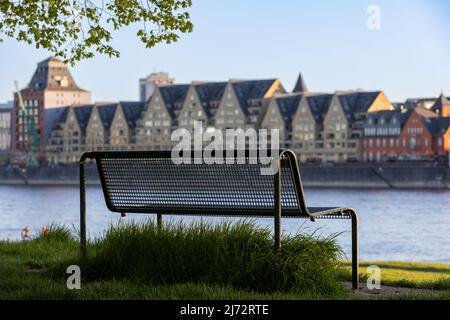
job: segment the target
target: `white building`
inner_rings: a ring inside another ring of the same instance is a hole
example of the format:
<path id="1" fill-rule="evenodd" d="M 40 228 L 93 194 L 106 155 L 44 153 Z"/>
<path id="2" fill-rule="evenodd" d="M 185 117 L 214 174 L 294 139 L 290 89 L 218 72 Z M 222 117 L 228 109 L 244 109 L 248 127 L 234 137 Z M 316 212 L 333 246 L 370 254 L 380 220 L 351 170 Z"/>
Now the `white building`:
<path id="1" fill-rule="evenodd" d="M 140 102 L 147 102 L 152 95 L 158 85 L 159 86 L 170 85 L 175 84 L 175 78 L 170 78 L 168 73 L 164 72 L 155 72 L 146 77 L 139 80 Z"/>

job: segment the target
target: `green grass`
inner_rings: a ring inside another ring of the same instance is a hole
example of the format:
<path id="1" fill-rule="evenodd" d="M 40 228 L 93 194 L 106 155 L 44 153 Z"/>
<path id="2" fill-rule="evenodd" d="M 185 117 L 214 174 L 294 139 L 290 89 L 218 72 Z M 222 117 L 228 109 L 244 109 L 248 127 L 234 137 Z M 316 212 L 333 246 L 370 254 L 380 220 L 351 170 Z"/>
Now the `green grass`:
<path id="1" fill-rule="evenodd" d="M 373 265 L 379 266 L 381 270 L 381 283 L 387 285 L 421 289 L 444 290 L 450 290 L 450 264 L 425 263 L 417 262 L 402 262 L 394 261 L 388 262 L 384 261 L 374 261 L 360 263 L 363 280 L 368 277 L 364 273 L 367 267 Z M 347 263 L 346 263 L 349 271 L 351 266 Z"/>
<path id="2" fill-rule="evenodd" d="M 281 254 L 273 251 L 273 242 L 269 230 L 256 227 L 250 222 L 231 224 L 210 225 L 199 223 L 187 226 L 180 224 L 166 224 L 160 231 L 152 222 L 144 224 L 131 224 L 109 229 L 105 236 L 88 244 L 88 258 L 80 261 L 78 243 L 65 228 L 53 226 L 48 235 L 27 242 L 0 242 L 0 299 L 219 299 L 319 299 L 346 298 L 348 294 L 338 280 L 340 250 L 333 238 L 321 239 L 301 235 L 283 238 Z M 67 290 L 66 285 L 66 267 L 72 264 L 80 265 L 82 272 L 82 290 Z"/>
<path id="3" fill-rule="evenodd" d="M 276 254 L 273 249 L 273 241 L 268 230 L 255 227 L 250 221 L 234 224 L 222 224 L 213 226 L 201 223 L 186 226 L 181 224 L 167 224 L 159 231 L 153 223 L 123 225 L 118 228 L 110 228 L 104 236 L 88 244 L 88 258 L 80 261 L 78 240 L 63 227 L 52 226 L 48 234 L 30 241 L 18 242 L 0 242 L 0 299 L 242 299 L 246 300 L 259 299 L 450 299 L 450 265 L 442 264 L 398 262 L 365 262 L 361 264 L 362 282 L 368 277 L 364 273 L 368 265 L 378 265 L 381 269 L 382 284 L 412 288 L 434 289 L 426 292 L 412 291 L 395 296 L 381 295 L 366 296 L 356 295 L 343 288 L 342 280 L 351 280 L 347 264 L 338 262 L 341 253 L 333 238 L 322 239 L 301 235 L 283 238 L 282 253 Z M 80 265 L 82 272 L 82 290 L 68 290 L 66 286 L 66 267 L 72 264 Z"/>

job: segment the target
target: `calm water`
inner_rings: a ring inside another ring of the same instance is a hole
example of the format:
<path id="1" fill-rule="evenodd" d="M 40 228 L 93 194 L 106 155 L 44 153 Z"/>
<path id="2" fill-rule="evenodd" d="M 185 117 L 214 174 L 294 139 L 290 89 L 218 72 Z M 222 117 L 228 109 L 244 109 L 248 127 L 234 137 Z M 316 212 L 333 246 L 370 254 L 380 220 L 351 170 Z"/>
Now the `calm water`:
<path id="1" fill-rule="evenodd" d="M 367 190 L 317 189 L 306 189 L 309 206 L 351 206 L 357 209 L 360 216 L 360 240 L 361 260 L 392 260 L 450 262 L 450 191 Z M 40 227 L 53 222 L 67 225 L 75 230 L 79 223 L 79 192 L 77 187 L 52 187 L 0 186 L 0 239 L 20 240 L 20 229 L 28 225 L 35 235 Z M 311 222 L 300 219 L 284 219 L 282 226 L 285 232 L 294 233 L 300 230 L 309 233 L 314 232 L 324 235 L 345 231 L 338 238 L 349 258 L 350 254 L 350 220 L 331 220 Z M 90 237 L 99 236 L 109 224 L 117 224 L 121 219 L 118 215 L 111 213 L 106 209 L 100 187 L 90 187 L 87 192 L 88 232 Z M 144 220 L 153 216 L 130 215 L 124 220 Z M 257 219 L 258 225 L 271 226 L 273 221 L 269 219 Z M 175 220 L 190 221 L 201 218 L 171 217 Z M 214 222 L 223 220 L 225 218 L 202 218 Z"/>

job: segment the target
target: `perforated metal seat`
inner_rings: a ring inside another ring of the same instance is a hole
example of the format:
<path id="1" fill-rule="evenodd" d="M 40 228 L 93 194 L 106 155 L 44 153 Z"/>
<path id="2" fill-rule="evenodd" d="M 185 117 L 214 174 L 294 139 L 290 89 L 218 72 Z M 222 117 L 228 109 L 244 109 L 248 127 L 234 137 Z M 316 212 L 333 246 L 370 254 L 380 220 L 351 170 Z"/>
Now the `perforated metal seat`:
<path id="1" fill-rule="evenodd" d="M 190 163 L 176 164 L 172 159 L 170 151 L 100 152 L 87 153 L 82 156 L 80 163 L 80 181 L 82 233 L 82 243 L 85 230 L 83 224 L 85 208 L 84 201 L 84 163 L 86 158 L 94 159 L 98 169 L 106 204 L 109 210 L 125 215 L 127 213 L 145 213 L 158 214 L 158 222 L 163 214 L 253 217 L 275 217 L 275 246 L 280 247 L 281 217 L 294 218 L 308 218 L 312 220 L 317 218 L 352 219 L 353 231 L 353 256 L 357 258 L 357 234 L 356 230 L 357 218 L 355 211 L 351 208 L 331 208 L 307 207 L 305 199 L 296 156 L 291 150 L 280 152 L 279 160 L 267 156 L 259 158 L 249 151 L 238 163 L 235 159 L 226 158 L 226 154 L 216 158 L 214 164 L 206 164 L 204 160 L 193 157 Z M 275 175 L 262 174 L 262 170 L 267 169 L 270 163 L 275 163 L 279 169 Z"/>

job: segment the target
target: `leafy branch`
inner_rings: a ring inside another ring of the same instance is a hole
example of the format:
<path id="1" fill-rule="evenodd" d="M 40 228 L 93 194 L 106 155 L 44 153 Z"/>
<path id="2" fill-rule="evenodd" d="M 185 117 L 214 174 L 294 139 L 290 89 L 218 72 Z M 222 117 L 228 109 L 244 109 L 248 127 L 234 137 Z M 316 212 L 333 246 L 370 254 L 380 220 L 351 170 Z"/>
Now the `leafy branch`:
<path id="1" fill-rule="evenodd" d="M 192 32 L 193 26 L 187 9 L 192 6 L 192 0 L 18 0 L 14 1 L 6 0 L 0 0 L 0 43 L 6 37 L 12 38 L 49 51 L 54 55 L 73 65 L 78 61 L 94 57 L 96 53 L 104 54 L 110 57 L 119 57 L 121 53 L 111 46 L 112 32 L 116 31 L 134 24 L 140 24 L 136 36 L 144 43 L 146 48 L 151 48 L 160 43 L 165 43 L 169 44 L 178 40 L 181 33 L 187 33 Z"/>

